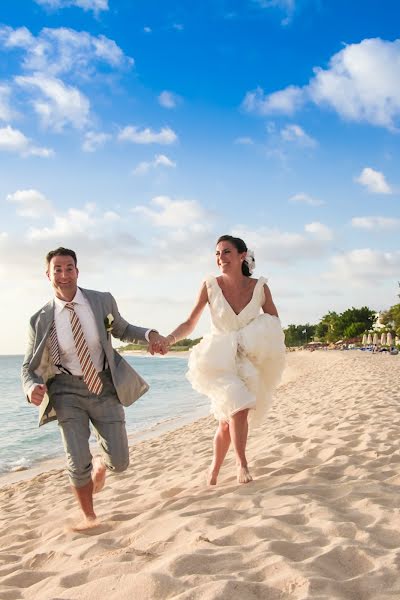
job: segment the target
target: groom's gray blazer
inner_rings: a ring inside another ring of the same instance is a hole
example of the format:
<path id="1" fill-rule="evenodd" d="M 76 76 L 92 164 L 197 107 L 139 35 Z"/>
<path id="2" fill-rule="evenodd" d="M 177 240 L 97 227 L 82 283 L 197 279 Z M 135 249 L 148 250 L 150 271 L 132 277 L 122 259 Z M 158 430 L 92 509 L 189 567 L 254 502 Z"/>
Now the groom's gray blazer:
<path id="1" fill-rule="evenodd" d="M 112 336 L 124 341 L 133 342 L 139 340 L 145 340 L 145 334 L 149 328 L 138 327 L 130 324 L 119 314 L 118 308 L 115 300 L 109 292 L 101 292 L 80 288 L 90 305 L 94 314 L 100 339 L 119 401 L 125 406 L 129 406 L 149 389 L 148 385 L 132 367 L 113 349 L 110 336 L 106 329 L 105 320 L 110 313 L 113 317 L 112 328 Z M 51 358 L 47 342 L 54 319 L 54 298 L 31 317 L 30 324 L 28 345 L 22 367 L 22 381 L 24 391 L 27 397 L 32 384 L 44 384 L 57 373 Z M 51 404 L 51 398 L 46 394 L 40 406 L 39 415 L 39 426 L 57 418 L 56 413 Z"/>

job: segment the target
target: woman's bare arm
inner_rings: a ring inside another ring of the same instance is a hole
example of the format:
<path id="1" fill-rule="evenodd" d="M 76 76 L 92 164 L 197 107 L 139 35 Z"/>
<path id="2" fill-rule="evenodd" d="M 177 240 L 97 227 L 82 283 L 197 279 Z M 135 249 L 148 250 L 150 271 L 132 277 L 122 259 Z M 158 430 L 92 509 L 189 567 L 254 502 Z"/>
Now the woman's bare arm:
<path id="1" fill-rule="evenodd" d="M 265 301 L 262 307 L 264 313 L 267 313 L 273 316 L 275 316 L 279 317 L 278 312 L 272 298 L 272 296 L 269 288 L 265 283 L 264 286 Z"/>
<path id="2" fill-rule="evenodd" d="M 206 283 L 204 282 L 201 289 L 197 300 L 195 305 L 192 310 L 188 318 L 174 329 L 167 337 L 167 338 L 172 344 L 179 340 L 187 337 L 194 329 L 205 307 L 208 302 L 208 296 Z"/>

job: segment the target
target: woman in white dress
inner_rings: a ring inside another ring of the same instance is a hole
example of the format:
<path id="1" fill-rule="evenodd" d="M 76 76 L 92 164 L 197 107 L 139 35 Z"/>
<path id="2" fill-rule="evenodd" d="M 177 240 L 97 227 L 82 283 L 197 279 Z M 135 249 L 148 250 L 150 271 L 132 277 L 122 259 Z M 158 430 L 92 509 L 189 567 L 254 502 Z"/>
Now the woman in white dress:
<path id="1" fill-rule="evenodd" d="M 209 304 L 213 330 L 191 351 L 187 376 L 195 390 L 208 396 L 211 401 L 211 411 L 219 423 L 214 439 L 214 454 L 208 477 L 208 485 L 215 485 L 221 467 L 231 442 L 236 454 L 238 483 L 247 483 L 252 480 L 246 457 L 246 447 L 249 421 L 251 426 L 260 424 L 272 400 L 272 394 L 280 378 L 284 365 L 284 338 L 277 311 L 265 278 L 254 279 L 250 277 L 255 265 L 254 257 L 241 238 L 224 235 L 218 239 L 216 247 L 216 261 L 221 273 L 219 277 L 208 277 L 202 285 L 198 299 L 188 319 L 179 325 L 167 338 L 170 345 L 186 337 L 193 331 L 205 306 Z"/>

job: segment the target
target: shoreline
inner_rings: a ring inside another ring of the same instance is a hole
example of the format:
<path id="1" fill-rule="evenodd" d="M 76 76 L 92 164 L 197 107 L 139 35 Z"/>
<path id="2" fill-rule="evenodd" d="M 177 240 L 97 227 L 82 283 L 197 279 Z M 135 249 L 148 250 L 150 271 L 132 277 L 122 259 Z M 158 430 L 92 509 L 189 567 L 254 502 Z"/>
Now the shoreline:
<path id="1" fill-rule="evenodd" d="M 167 433 L 175 432 L 185 426 L 193 424 L 209 415 L 209 404 L 189 415 L 183 416 L 177 415 L 156 423 L 144 429 L 133 432 L 128 432 L 128 441 L 130 450 L 134 449 L 137 444 L 144 441 L 161 437 Z M 59 444 L 59 449 L 60 453 L 55 458 L 40 460 L 29 467 L 6 472 L 0 474 L 0 491 L 5 486 L 29 480 L 41 475 L 54 471 L 65 471 L 65 457 L 60 437 Z M 278 388 L 292 381 L 297 377 L 297 373 L 296 369 L 286 366 L 283 376 Z M 136 351 L 130 351 L 126 353 L 129 356 L 139 355 L 140 356 L 149 357 L 148 352 Z M 189 353 L 177 352 L 178 358 L 187 358 Z M 93 455 L 96 454 L 96 445 L 95 443 L 90 445 Z M 160 357 L 162 358 L 172 355 L 170 354 Z"/>
<path id="2" fill-rule="evenodd" d="M 0 473 L 0 487 L 5 484 L 25 480 L 55 468 L 64 468 L 65 462 L 64 449 L 57 425 L 53 423 L 46 427 L 46 438 L 49 433 L 49 445 L 44 445 L 39 439 L 39 445 L 30 452 L 26 449 L 21 448 L 21 452 L 15 453 L 15 445 L 14 438 L 10 438 L 10 448 L 8 448 L 7 435 L 3 442 L 5 453 L 2 457 Z M 200 409 L 198 404 L 194 404 L 195 408 L 191 410 L 183 395 L 175 396 L 179 402 L 173 402 L 169 408 L 157 410 L 157 403 L 155 407 L 155 411 L 146 418 L 139 416 L 138 420 L 128 407 L 126 414 L 128 441 L 130 445 L 136 441 L 160 435 L 165 431 L 177 428 L 183 423 L 190 422 L 206 413 Z M 125 359 L 131 362 L 135 361 L 135 356 L 140 356 L 140 364 L 153 364 L 152 359 L 160 356 L 153 357 L 149 353 L 143 352 L 129 351 Z M 25 437 L 24 423 L 28 429 L 32 439 L 38 430 L 36 424 L 26 420 L 20 425 L 21 436 Z M 188 353 L 176 353 L 184 360 L 175 363 L 175 369 L 184 371 Z M 90 444 L 93 451 L 97 453 L 96 444 L 92 433 Z M 160 367 L 164 372 L 167 362 L 160 361 Z M 10 402 L 6 409 L 10 410 Z M 12 436 L 15 430 L 11 429 Z M 18 427 L 17 421 L 14 427 Z"/>
<path id="3" fill-rule="evenodd" d="M 193 416 L 181 416 L 177 415 L 156 423 L 145 429 L 130 433 L 128 431 L 128 442 L 130 451 L 140 442 L 160 437 L 167 433 L 174 432 L 181 428 L 194 423 L 206 417 L 203 410 L 198 409 Z M 34 464 L 30 467 L 7 472 L 0 474 L 0 491 L 5 486 L 23 481 L 27 481 L 34 478 L 39 475 L 45 474 L 55 470 L 60 470 L 65 471 L 65 458 L 60 437 L 60 455 L 51 459 L 41 460 Z M 97 452 L 97 448 L 96 444 L 91 444 L 91 448 L 94 456 Z"/>
<path id="4" fill-rule="evenodd" d="M 128 432 L 128 442 L 131 451 L 138 444 L 146 440 L 162 437 L 164 434 L 174 432 L 184 427 L 195 423 L 200 420 L 209 416 L 209 403 L 201 407 L 196 409 L 189 415 L 183 416 L 177 415 L 156 423 L 144 429 L 133 432 Z M 49 459 L 40 460 L 29 467 L 6 472 L 0 474 L 0 490 L 6 486 L 24 481 L 28 481 L 40 475 L 56 470 L 65 470 L 65 458 L 60 437 L 59 444 L 60 454 L 53 458 Z M 278 388 L 294 379 L 296 375 L 295 369 L 286 366 L 283 376 Z M 127 355 L 137 355 L 148 357 L 148 353 L 143 353 L 140 351 L 128 351 Z M 178 358 L 187 358 L 189 352 L 177 352 Z M 91 443 L 91 449 L 94 455 L 96 452 L 96 445 Z"/>
<path id="5" fill-rule="evenodd" d="M 173 351 L 173 350 L 168 352 L 168 353 L 164 355 L 158 354 L 154 355 L 158 358 L 179 357 L 187 359 L 190 353 L 190 350 L 180 351 Z M 122 356 L 126 355 L 127 356 L 136 356 L 151 357 L 150 353 L 144 350 L 130 350 L 126 351 L 121 351 L 118 353 Z"/>

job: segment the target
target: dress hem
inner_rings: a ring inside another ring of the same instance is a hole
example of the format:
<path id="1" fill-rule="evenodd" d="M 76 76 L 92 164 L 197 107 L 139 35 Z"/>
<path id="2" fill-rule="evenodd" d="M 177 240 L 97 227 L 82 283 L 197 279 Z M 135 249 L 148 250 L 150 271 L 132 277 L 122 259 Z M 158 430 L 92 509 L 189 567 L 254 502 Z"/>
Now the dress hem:
<path id="1" fill-rule="evenodd" d="M 219 421 L 229 422 L 230 418 L 234 416 L 236 414 L 244 410 L 253 410 L 255 411 L 257 407 L 256 408 L 256 403 L 251 404 L 253 405 L 248 406 L 244 406 L 237 409 L 231 413 L 228 419 L 221 419 L 215 416 L 214 412 L 213 414 L 214 418 Z"/>

